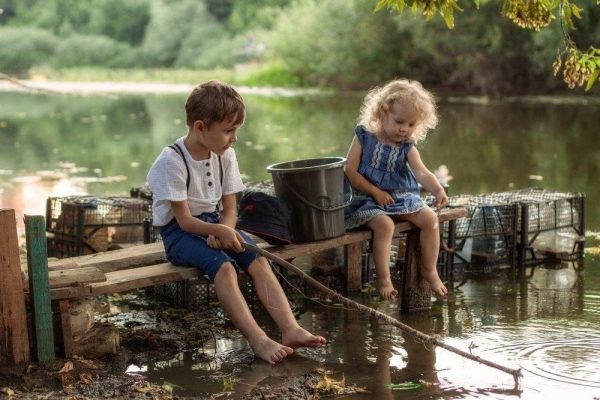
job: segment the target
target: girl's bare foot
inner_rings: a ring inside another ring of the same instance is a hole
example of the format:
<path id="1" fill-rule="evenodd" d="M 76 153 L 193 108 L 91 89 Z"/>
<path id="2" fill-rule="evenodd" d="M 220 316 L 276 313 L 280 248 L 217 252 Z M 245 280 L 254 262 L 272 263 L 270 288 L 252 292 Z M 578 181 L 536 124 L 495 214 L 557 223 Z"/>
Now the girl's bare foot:
<path id="1" fill-rule="evenodd" d="M 318 335 L 314 335 L 307 331 L 303 328 L 299 326 L 296 326 L 282 333 L 282 342 L 283 344 L 292 348 L 305 347 L 311 347 L 315 348 L 326 344 L 327 340 L 323 337 Z"/>
<path id="2" fill-rule="evenodd" d="M 437 294 L 441 296 L 445 296 L 448 291 L 447 289 L 439 277 L 439 276 L 435 270 L 431 272 L 422 272 L 423 277 L 430 283 L 432 291 Z"/>
<path id="3" fill-rule="evenodd" d="M 255 355 L 265 361 L 271 364 L 274 364 L 281 361 L 287 356 L 293 354 L 293 349 L 285 345 L 275 342 L 267 336 L 265 335 L 248 341 Z"/>
<path id="4" fill-rule="evenodd" d="M 381 280 L 377 280 L 377 287 L 381 297 L 385 300 L 391 300 L 397 298 L 398 294 L 398 292 L 394 287 L 390 279 L 385 279 Z"/>

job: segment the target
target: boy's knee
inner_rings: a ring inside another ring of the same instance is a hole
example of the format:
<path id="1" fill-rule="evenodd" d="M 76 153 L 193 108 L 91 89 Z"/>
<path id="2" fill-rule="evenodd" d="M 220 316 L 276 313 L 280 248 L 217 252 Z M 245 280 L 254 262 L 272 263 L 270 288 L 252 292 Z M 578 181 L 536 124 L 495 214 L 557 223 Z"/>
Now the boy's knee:
<path id="1" fill-rule="evenodd" d="M 267 260 L 264 256 L 259 256 L 255 258 L 255 259 L 250 265 L 248 269 L 248 273 L 251 275 L 258 272 L 270 271 L 270 266 Z"/>
<path id="2" fill-rule="evenodd" d="M 215 276 L 215 283 L 217 280 L 222 281 L 237 280 L 237 272 L 235 268 L 232 264 L 231 262 L 224 262 L 219 268 L 216 275 Z"/>

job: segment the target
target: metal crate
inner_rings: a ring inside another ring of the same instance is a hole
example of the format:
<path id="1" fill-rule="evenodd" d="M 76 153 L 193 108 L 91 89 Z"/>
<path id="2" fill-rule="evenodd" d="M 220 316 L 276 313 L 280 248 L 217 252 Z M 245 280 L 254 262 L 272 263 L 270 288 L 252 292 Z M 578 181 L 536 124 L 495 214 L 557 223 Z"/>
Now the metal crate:
<path id="1" fill-rule="evenodd" d="M 60 257 L 70 257 L 106 251 L 120 244 L 127 243 L 144 242 L 144 220 L 151 218 L 152 212 L 150 202 L 146 200 L 123 197 L 70 196 L 68 197 L 51 197 L 47 199 L 46 214 L 46 231 L 51 234 L 48 241 L 48 251 L 51 256 Z"/>
<path id="2" fill-rule="evenodd" d="M 537 188 L 528 188 L 520 190 L 478 195 L 459 195 L 449 197 L 449 206 L 465 206 L 469 212 L 467 217 L 456 221 L 453 241 L 456 252 L 455 262 L 473 264 L 492 264 L 503 263 L 515 266 L 544 262 L 553 257 L 573 260 L 583 257 L 584 241 L 584 195 L 580 193 L 559 192 Z M 445 232 L 446 238 L 453 235 L 449 232 Z"/>
<path id="3" fill-rule="evenodd" d="M 517 192 L 520 209 L 517 225 L 519 250 L 516 261 L 520 265 L 541 263 L 550 258 L 557 258 L 563 260 L 576 260 L 583 257 L 585 242 L 585 226 L 584 222 L 585 200 L 584 194 L 580 193 L 562 192 L 533 188 Z"/>
<path id="4" fill-rule="evenodd" d="M 473 265 L 506 263 L 513 265 L 516 254 L 516 228 L 518 208 L 518 204 L 505 204 L 493 195 L 458 195 L 449 198 L 449 206 L 454 207 L 467 207 L 468 215 L 451 224 L 445 224 L 444 238 L 455 251 L 454 263 L 465 263 Z"/>

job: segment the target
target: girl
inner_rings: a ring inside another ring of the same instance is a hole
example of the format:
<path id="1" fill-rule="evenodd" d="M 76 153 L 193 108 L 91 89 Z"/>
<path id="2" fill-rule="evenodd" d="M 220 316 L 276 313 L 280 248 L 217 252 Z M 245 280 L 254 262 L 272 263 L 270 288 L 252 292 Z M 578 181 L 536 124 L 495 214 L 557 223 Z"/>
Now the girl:
<path id="1" fill-rule="evenodd" d="M 439 208 L 446 206 L 448 201 L 446 193 L 436 178 L 424 165 L 415 144 L 424 139 L 428 130 L 436 126 L 437 120 L 434 97 L 418 82 L 401 79 L 391 81 L 384 86 L 371 89 L 362 103 L 358 126 L 355 130 L 355 136 L 349 148 L 345 173 L 351 185 L 358 193 L 345 211 L 345 222 L 347 230 L 366 224 L 373 232 L 372 246 L 379 294 L 385 299 L 395 298 L 398 293 L 393 286 L 389 271 L 390 251 L 394 228 L 393 218 L 409 221 L 420 228 L 420 241 L 422 261 L 422 275 L 431 285 L 433 292 L 443 296 L 448 292 L 438 275 L 436 266 L 440 242 L 437 214 L 420 199 L 418 183 L 435 196 L 435 206 Z"/>

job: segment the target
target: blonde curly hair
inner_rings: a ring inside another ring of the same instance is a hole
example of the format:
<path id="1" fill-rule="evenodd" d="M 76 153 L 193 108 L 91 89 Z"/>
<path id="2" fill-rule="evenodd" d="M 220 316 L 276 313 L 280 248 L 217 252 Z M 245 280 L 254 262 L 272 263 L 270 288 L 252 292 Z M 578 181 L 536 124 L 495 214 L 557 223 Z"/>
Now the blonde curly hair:
<path id="1" fill-rule="evenodd" d="M 361 106 L 358 123 L 364 126 L 373 132 L 379 132 L 382 128 L 384 119 L 396 101 L 401 101 L 408 105 L 417 113 L 418 117 L 417 125 L 414 131 L 411 139 L 415 144 L 422 140 L 426 137 L 427 131 L 436 127 L 438 120 L 434 95 L 424 88 L 419 82 L 405 79 L 397 79 L 388 82 L 382 87 L 373 87 L 367 94 Z"/>

